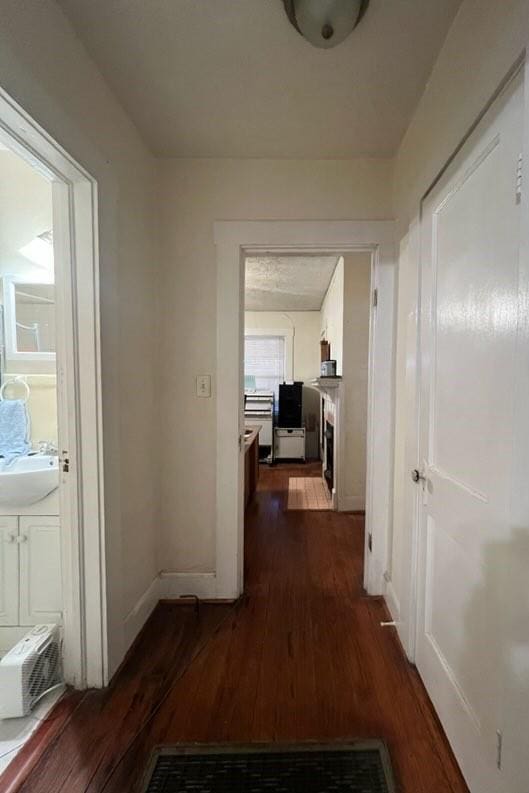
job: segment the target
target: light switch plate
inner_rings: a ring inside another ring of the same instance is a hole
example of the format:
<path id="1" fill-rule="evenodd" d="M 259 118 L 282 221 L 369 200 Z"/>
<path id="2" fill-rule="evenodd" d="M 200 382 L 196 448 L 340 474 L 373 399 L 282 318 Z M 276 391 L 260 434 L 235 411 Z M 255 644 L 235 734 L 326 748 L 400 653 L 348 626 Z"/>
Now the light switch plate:
<path id="1" fill-rule="evenodd" d="M 196 393 L 197 397 L 206 398 L 211 397 L 211 375 L 198 375 L 196 378 Z"/>

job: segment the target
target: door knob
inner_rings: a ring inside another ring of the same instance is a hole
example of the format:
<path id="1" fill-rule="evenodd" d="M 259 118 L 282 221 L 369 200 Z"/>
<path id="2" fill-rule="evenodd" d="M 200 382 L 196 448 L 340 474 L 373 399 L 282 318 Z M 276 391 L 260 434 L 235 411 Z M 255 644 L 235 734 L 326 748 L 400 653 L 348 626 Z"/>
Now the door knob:
<path id="1" fill-rule="evenodd" d="M 417 483 L 420 481 L 425 481 L 426 477 L 417 469 L 413 469 L 411 472 L 411 477 L 413 481 L 413 482 Z"/>

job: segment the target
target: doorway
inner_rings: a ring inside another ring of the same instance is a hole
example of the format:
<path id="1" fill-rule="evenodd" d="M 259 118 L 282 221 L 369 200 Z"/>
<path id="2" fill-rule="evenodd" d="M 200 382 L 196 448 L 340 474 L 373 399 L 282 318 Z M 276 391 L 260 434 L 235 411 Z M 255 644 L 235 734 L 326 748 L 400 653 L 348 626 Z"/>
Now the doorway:
<path id="1" fill-rule="evenodd" d="M 217 340 L 217 511 L 215 593 L 217 597 L 233 599 L 243 592 L 244 486 L 244 265 L 248 256 L 301 255 L 308 252 L 342 255 L 351 252 L 369 252 L 372 262 L 371 282 L 377 302 L 370 328 L 368 379 L 366 524 L 366 556 L 364 583 L 369 594 L 382 594 L 385 590 L 384 574 L 387 568 L 387 551 L 390 538 L 391 506 L 393 401 L 393 337 L 395 270 L 393 221 L 360 222 L 348 221 L 312 222 L 262 221 L 258 222 L 220 222 L 215 224 L 218 275 L 217 284 L 218 335 Z"/>
<path id="2" fill-rule="evenodd" d="M 252 445 L 257 444 L 262 473 L 270 466 L 294 465 L 292 476 L 285 478 L 288 489 L 287 509 L 333 509 L 338 511 L 365 512 L 367 411 L 369 356 L 369 332 L 374 308 L 371 296 L 372 252 L 351 252 L 344 254 L 305 251 L 302 255 L 250 255 L 245 259 L 244 376 L 245 510 L 253 496 L 257 483 L 248 460 L 255 457 Z M 303 476 L 310 464 L 319 474 Z"/>
<path id="3" fill-rule="evenodd" d="M 68 154 L 8 95 L 0 89 L 0 144 L 4 152 L 41 183 L 50 196 L 50 217 L 46 229 L 30 239 L 25 258 L 47 255 L 47 263 L 42 259 L 34 263 L 40 275 L 29 283 L 26 274 L 5 273 L 4 290 L 8 298 L 4 308 L 5 348 L 16 369 L 2 369 L 4 396 L 9 397 L 8 389 L 22 389 L 22 399 L 35 388 L 37 374 L 54 377 L 55 433 L 34 421 L 35 434 L 30 435 L 30 452 L 47 454 L 57 462 L 58 483 L 51 495 L 56 501 L 57 538 L 60 572 L 61 606 L 58 620 L 62 644 L 63 681 L 78 688 L 105 685 L 107 679 L 105 607 L 103 485 L 99 305 L 97 242 L 97 185 L 87 172 Z M 38 304 L 39 317 L 29 317 L 28 311 Z M 55 344 L 46 342 L 46 334 L 55 336 Z M 51 527 L 42 525 L 48 539 Z M 41 616 L 56 616 L 54 610 Z M 21 194 L 19 206 L 24 207 L 24 198 Z M 25 312 L 24 317 L 16 315 L 19 309 Z M 47 566 L 43 565 L 36 571 L 41 573 Z"/>

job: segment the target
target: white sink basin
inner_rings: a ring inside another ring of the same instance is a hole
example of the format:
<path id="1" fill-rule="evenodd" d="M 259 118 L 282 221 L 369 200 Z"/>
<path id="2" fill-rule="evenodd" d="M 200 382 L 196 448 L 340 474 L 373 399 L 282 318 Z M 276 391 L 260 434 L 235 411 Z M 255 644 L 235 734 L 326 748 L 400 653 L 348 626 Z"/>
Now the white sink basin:
<path id="1" fill-rule="evenodd" d="M 58 456 L 38 454 L 19 458 L 6 468 L 5 460 L 0 458 L 0 506 L 25 506 L 33 504 L 39 501 L 55 490 L 59 484 L 59 477 Z"/>

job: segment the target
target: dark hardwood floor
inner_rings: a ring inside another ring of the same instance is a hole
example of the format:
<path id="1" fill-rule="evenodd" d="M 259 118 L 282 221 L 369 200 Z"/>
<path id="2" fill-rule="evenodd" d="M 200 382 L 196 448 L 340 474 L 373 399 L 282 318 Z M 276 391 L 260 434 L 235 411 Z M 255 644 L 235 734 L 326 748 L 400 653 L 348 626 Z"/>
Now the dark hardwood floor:
<path id="1" fill-rule="evenodd" d="M 323 512 L 286 512 L 286 494 L 289 472 L 305 476 L 318 471 L 314 466 L 279 467 L 263 470 L 257 494 L 246 515 L 246 594 L 235 606 L 202 604 L 198 620 L 192 606 L 160 604 L 110 689 L 102 692 L 88 692 L 78 703 L 20 788 L 27 793 L 128 793 L 136 788 L 153 746 L 162 743 L 191 742 L 276 742 L 381 737 L 388 743 L 400 791 L 404 793 L 463 793 L 467 790 L 418 675 L 405 658 L 394 629 L 379 627 L 389 617 L 382 599 L 365 597 L 362 588 L 363 516 Z"/>

